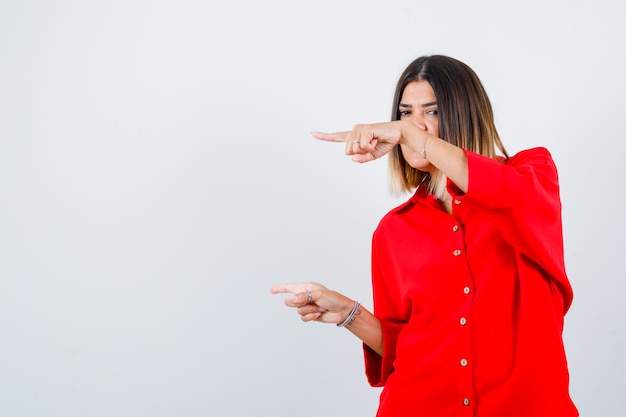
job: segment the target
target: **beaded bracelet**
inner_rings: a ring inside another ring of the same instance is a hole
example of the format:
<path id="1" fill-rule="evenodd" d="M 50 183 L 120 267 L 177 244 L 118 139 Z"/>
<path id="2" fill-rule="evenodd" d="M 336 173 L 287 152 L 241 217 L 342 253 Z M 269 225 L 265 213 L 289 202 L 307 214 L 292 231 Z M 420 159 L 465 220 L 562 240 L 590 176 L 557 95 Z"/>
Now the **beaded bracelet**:
<path id="1" fill-rule="evenodd" d="M 336 327 L 342 327 L 349 326 L 354 320 L 356 315 L 360 314 L 361 310 L 360 309 L 360 303 L 356 300 L 354 306 L 350 313 L 347 317 L 342 323 L 338 323 Z"/>

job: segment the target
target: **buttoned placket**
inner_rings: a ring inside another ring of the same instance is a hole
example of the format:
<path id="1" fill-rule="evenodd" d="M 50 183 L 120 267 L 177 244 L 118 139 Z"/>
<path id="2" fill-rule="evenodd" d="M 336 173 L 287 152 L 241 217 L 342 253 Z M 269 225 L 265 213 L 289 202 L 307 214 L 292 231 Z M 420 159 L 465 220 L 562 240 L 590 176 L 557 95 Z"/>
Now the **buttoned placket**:
<path id="1" fill-rule="evenodd" d="M 459 282 L 462 287 L 458 289 L 462 294 L 463 299 L 462 306 L 458 320 L 459 332 L 459 355 L 457 365 L 460 369 L 459 394 L 460 392 L 459 405 L 462 409 L 460 415 L 471 416 L 474 414 L 474 407 L 473 369 L 471 344 L 471 324 L 469 320 L 474 289 L 473 282 L 468 266 L 465 252 L 464 237 L 463 229 L 459 223 L 456 216 L 452 216 L 455 218 L 455 223 L 452 227 L 452 232 L 454 235 L 455 248 L 453 248 L 452 254 L 455 260 L 464 263 L 463 268 L 467 271 Z M 453 201 L 453 214 L 461 209 L 462 200 L 454 198 Z"/>

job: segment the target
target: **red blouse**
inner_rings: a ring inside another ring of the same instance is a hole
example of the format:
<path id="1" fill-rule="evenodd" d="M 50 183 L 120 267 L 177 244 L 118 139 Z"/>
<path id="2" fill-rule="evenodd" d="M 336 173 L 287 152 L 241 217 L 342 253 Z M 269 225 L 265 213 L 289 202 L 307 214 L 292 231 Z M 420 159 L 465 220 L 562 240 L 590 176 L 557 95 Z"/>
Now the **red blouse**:
<path id="1" fill-rule="evenodd" d="M 373 235 L 372 272 L 375 315 L 382 321 L 384 352 L 382 357 L 364 346 L 366 373 L 371 386 L 384 386 L 377 416 L 447 417 L 456 416 L 494 417 L 570 417 L 579 415 L 568 393 L 569 378 L 562 338 L 564 316 L 572 301 L 572 292 L 564 265 L 560 199 L 557 171 L 549 152 L 541 147 L 520 152 L 504 163 L 466 151 L 469 170 L 468 192 L 464 194 L 449 181 L 448 190 L 453 196 L 452 216 L 444 212 L 436 199 L 420 188 L 408 202 L 387 213 Z"/>

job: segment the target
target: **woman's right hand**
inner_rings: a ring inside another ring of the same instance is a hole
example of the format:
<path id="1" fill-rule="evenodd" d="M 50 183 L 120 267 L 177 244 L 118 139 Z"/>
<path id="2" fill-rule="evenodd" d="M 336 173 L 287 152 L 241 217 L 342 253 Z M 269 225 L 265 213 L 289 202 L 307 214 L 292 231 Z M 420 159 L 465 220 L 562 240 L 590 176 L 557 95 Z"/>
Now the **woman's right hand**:
<path id="1" fill-rule="evenodd" d="M 420 147 L 427 134 L 424 130 L 409 122 L 405 121 L 393 121 L 370 124 L 361 124 L 355 125 L 351 131 L 337 132 L 333 133 L 311 132 L 312 136 L 317 139 L 329 142 L 341 142 L 345 143 L 346 149 L 346 154 L 352 156 L 352 160 L 356 162 L 368 162 L 380 158 L 388 153 L 397 145 L 403 143 L 408 145 L 409 136 L 414 136 L 420 139 Z"/>
<path id="2" fill-rule="evenodd" d="M 330 290 L 320 284 L 313 282 L 305 282 L 303 283 L 290 283 L 278 284 L 271 287 L 271 293 L 275 294 L 282 293 L 292 293 L 285 300 L 285 305 L 296 309 L 302 320 L 306 322 L 311 321 L 316 321 L 336 324 L 341 323 L 347 318 L 354 306 L 354 301 L 347 297 L 335 291 Z"/>

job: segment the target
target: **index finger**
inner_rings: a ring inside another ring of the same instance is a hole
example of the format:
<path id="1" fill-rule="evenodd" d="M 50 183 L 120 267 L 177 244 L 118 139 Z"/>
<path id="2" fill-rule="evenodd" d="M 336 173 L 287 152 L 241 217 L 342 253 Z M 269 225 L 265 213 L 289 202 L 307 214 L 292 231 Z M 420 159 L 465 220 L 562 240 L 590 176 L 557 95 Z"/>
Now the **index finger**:
<path id="1" fill-rule="evenodd" d="M 302 293 L 308 291 L 312 291 L 321 288 L 322 286 L 318 284 L 310 282 L 302 282 L 300 283 L 285 283 L 273 285 L 270 289 L 272 294 L 285 293 Z"/>
<path id="2" fill-rule="evenodd" d="M 314 131 L 310 134 L 317 139 L 325 141 L 334 142 L 347 142 L 348 136 L 351 132 L 348 131 L 344 132 L 327 133 L 319 132 Z"/>

